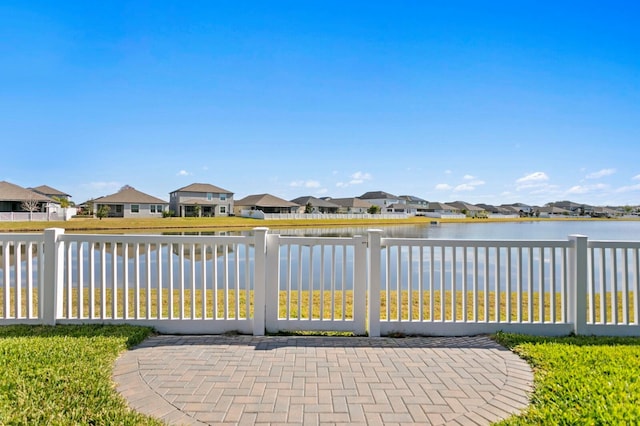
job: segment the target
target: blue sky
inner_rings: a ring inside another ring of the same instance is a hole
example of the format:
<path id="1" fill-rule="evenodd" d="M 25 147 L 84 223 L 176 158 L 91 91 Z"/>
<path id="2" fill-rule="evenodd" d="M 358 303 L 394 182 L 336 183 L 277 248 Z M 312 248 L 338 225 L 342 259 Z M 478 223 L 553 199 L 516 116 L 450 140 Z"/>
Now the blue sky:
<path id="1" fill-rule="evenodd" d="M 456 201 L 496 204 L 519 202 L 538 204 L 565 199 L 588 204 L 640 205 L 640 5 L 630 1 L 497 1 L 493 2 L 435 1 L 53 1 L 6 1 L 0 2 L 0 178 L 23 186 L 49 185 L 71 194 L 76 202 L 115 192 L 125 184 L 166 200 L 171 191 L 194 182 L 208 182 L 234 192 L 236 198 L 267 192 L 289 200 L 302 195 L 348 197 L 379 189 L 396 195 L 413 194 L 431 201 Z"/>

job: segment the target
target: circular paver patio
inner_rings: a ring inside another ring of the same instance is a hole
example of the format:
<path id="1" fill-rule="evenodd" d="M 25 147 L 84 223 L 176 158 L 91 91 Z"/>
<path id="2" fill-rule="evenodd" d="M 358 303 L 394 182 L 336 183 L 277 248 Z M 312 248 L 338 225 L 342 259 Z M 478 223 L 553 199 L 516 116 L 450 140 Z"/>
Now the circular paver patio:
<path id="1" fill-rule="evenodd" d="M 532 372 L 527 362 L 485 336 L 449 338 L 419 337 L 411 338 L 322 337 L 184 336 L 162 335 L 150 338 L 137 347 L 123 354 L 116 362 L 114 377 L 118 390 L 137 411 L 154 416 L 170 424 L 252 424 L 367 424 L 371 425 L 410 424 L 487 424 L 510 416 L 526 407 L 533 380 Z"/>

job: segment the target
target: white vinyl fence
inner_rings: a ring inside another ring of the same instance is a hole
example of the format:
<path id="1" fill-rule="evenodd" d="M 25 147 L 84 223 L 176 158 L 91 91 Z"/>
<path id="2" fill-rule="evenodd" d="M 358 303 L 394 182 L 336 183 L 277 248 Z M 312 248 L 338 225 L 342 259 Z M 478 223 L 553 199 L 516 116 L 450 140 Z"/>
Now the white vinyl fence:
<path id="1" fill-rule="evenodd" d="M 221 236 L 99 235 L 66 234 L 60 229 L 49 229 L 41 234 L 0 234 L 0 324 L 128 323 L 155 327 L 159 332 L 213 334 L 235 331 L 246 334 L 299 330 L 350 331 L 371 336 L 402 334 L 437 335 L 469 335 L 505 331 L 543 335 L 584 334 L 609 335 L 640 335 L 639 308 L 640 242 L 590 241 L 584 236 L 572 236 L 565 240 L 526 241 L 516 240 L 450 240 L 383 238 L 380 230 L 370 230 L 366 236 L 344 237 L 293 237 L 267 233 L 267 228 L 256 228 L 250 236 Z"/>

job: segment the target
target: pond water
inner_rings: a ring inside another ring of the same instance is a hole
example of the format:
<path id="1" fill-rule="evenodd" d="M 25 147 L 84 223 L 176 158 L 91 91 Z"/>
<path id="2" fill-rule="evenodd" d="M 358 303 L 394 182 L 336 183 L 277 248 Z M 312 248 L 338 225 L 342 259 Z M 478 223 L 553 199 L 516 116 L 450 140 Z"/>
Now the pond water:
<path id="1" fill-rule="evenodd" d="M 592 220 L 558 220 L 556 221 L 498 222 L 458 223 L 444 223 L 436 225 L 399 225 L 379 227 L 383 232 L 383 237 L 406 238 L 463 239 L 507 239 L 526 240 L 565 239 L 570 235 L 576 234 L 587 235 L 590 239 L 605 240 L 628 240 L 633 241 L 640 240 L 640 220 L 618 221 Z M 270 231 L 284 235 L 311 236 L 340 236 L 365 235 L 368 229 L 373 227 L 345 227 L 341 228 L 292 229 L 272 230 Z"/>

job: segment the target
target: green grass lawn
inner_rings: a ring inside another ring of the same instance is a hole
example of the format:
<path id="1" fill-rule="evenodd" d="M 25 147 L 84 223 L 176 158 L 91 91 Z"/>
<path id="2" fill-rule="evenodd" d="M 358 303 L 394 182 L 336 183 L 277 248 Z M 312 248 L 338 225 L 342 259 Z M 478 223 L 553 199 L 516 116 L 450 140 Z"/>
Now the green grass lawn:
<path id="1" fill-rule="evenodd" d="M 114 361 L 121 352 L 145 339 L 152 332 L 148 328 L 125 326 L 2 326 L 0 330 L 0 425 L 161 425 L 158 421 L 131 411 L 124 400 L 115 390 L 111 378 Z"/>
<path id="2" fill-rule="evenodd" d="M 640 338 L 619 338 L 574 336 L 550 338 L 505 334 L 498 334 L 495 339 L 528 361 L 534 370 L 535 389 L 531 398 L 532 403 L 528 410 L 521 415 L 498 424 L 502 425 L 594 425 L 617 424 L 626 425 L 637 424 L 640 420 Z"/>

